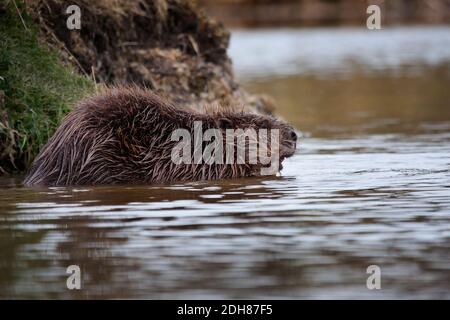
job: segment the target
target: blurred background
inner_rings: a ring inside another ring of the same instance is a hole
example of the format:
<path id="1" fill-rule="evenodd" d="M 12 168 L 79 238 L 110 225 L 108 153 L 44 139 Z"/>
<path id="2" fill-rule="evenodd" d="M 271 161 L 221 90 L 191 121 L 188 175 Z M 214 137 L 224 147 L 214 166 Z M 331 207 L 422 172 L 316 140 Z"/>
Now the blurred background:
<path id="1" fill-rule="evenodd" d="M 217 17 L 229 27 L 299 26 L 348 25 L 360 25 L 366 18 L 366 8 L 370 5 L 378 5 L 383 11 L 382 20 L 384 24 L 440 24 L 450 23 L 449 0 L 374 0 L 370 1 L 364 0 L 282 0 L 278 1 L 268 0 L 198 0 L 210 15 Z"/>
<path id="2" fill-rule="evenodd" d="M 450 0 L 400 0 L 378 1 L 342 0 L 283 0 L 279 1 L 261 0 L 202 0 L 198 1 L 209 14 L 221 21 L 232 30 L 229 53 L 237 76 L 252 93 L 267 93 L 274 98 L 278 106 L 278 112 L 306 132 L 321 135 L 331 134 L 412 131 L 420 130 L 421 121 L 449 120 L 449 102 L 450 28 Z M 381 30 L 370 30 L 366 28 L 367 6 L 377 4 L 381 10 Z"/>

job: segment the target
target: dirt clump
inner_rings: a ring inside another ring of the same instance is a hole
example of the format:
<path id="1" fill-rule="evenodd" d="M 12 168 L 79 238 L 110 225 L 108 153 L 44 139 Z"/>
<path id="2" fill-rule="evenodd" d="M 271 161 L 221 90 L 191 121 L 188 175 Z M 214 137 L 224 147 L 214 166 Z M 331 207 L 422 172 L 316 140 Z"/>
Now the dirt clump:
<path id="1" fill-rule="evenodd" d="M 66 25 L 68 3 L 60 0 L 28 0 L 27 5 L 31 14 L 40 27 L 42 37 L 49 45 L 59 47 L 66 62 L 74 64 L 81 72 L 93 77 L 99 82 L 110 84 L 119 84 L 132 83 L 146 87 L 169 98 L 177 104 L 198 107 L 205 104 L 238 105 L 248 111 L 271 113 L 274 104 L 269 97 L 251 95 L 240 87 L 234 78 L 231 61 L 227 54 L 230 36 L 229 32 L 218 22 L 207 17 L 191 0 L 141 0 L 137 1 L 119 0 L 101 0 L 97 1 L 75 0 L 70 3 L 79 6 L 81 11 L 81 30 L 69 30 Z"/>

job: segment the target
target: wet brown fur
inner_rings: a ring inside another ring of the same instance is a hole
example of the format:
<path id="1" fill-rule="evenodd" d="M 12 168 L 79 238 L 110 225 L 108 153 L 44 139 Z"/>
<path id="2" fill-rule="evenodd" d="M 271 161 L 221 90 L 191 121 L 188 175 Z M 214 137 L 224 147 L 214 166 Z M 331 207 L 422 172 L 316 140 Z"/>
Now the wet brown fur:
<path id="1" fill-rule="evenodd" d="M 272 117 L 228 110 L 224 111 L 199 112 L 194 110 L 177 108 L 171 103 L 149 91 L 132 87 L 120 87 L 111 89 L 81 102 L 68 115 L 34 161 L 24 181 L 25 185 L 59 186 L 76 185 L 143 183 L 160 183 L 174 181 L 208 180 L 243 177 L 258 175 L 259 164 L 174 164 L 171 160 L 172 148 L 179 142 L 171 140 L 171 134 L 175 129 L 184 128 L 193 132 L 193 121 L 203 121 L 203 130 L 210 128 L 276 128 L 280 129 L 281 135 L 280 152 L 281 160 L 292 155 L 295 149 L 295 134 L 292 138 L 293 129 L 285 123 Z"/>

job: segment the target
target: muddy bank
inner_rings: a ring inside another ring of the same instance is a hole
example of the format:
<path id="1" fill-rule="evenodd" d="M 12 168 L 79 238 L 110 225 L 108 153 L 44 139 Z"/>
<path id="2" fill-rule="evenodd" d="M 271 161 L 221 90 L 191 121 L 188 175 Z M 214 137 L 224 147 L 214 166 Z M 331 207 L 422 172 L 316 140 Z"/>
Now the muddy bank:
<path id="1" fill-rule="evenodd" d="M 148 0 L 138 1 L 116 0 L 102 0 L 94 2 L 83 0 L 71 1 L 81 8 L 81 30 L 68 30 L 66 26 L 67 15 L 65 11 L 67 7 L 67 2 L 55 0 L 31 0 L 27 2 L 34 18 L 47 42 L 63 48 L 62 52 L 71 52 L 67 57 L 83 73 L 95 76 L 96 81 L 109 84 L 120 83 L 135 83 L 156 91 L 181 104 L 198 106 L 208 103 L 239 105 L 265 112 L 273 109 L 273 102 L 267 97 L 259 97 L 250 95 L 242 89 L 234 79 L 231 62 L 227 54 L 230 35 L 222 24 L 206 16 L 191 0 Z"/>

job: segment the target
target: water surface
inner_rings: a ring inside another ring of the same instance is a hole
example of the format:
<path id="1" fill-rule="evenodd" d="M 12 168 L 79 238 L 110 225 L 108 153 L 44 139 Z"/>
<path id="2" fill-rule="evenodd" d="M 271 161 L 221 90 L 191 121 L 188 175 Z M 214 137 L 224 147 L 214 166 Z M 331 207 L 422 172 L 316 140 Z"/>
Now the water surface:
<path id="1" fill-rule="evenodd" d="M 397 29 L 396 40 L 411 43 L 393 51 L 384 43 L 394 43 L 390 32 L 377 34 L 379 44 L 373 47 L 395 64 L 371 63 L 370 53 L 358 53 L 361 59 L 346 64 L 345 71 L 332 67 L 328 59 L 346 60 L 348 43 L 358 43 L 362 31 L 321 29 L 292 31 L 283 37 L 274 37 L 271 30 L 237 32 L 232 40 L 232 54 L 238 74 L 250 91 L 271 94 L 279 104 L 278 113 L 296 126 L 302 134 L 297 153 L 285 162 L 282 174 L 277 177 L 150 186 L 51 188 L 23 188 L 20 177 L 0 178 L 0 298 L 7 298 L 325 298 L 450 298 L 450 80 L 448 46 L 449 28 L 426 29 L 430 43 L 423 56 L 408 51 L 424 39 L 421 29 Z M 278 57 L 280 45 L 290 51 L 313 50 L 314 38 L 337 48 L 330 57 L 290 54 L 295 64 L 304 67 L 285 72 L 285 65 L 268 67 L 266 56 Z M 80 265 L 82 274 L 82 289 L 70 291 L 66 287 L 66 268 L 73 264 Z M 381 269 L 381 290 L 368 290 L 366 285 L 368 265 L 378 265 Z M 260 46 L 268 36 L 271 40 L 260 55 Z M 252 47 L 249 38 L 259 45 Z M 235 51 L 237 46 L 248 50 Z"/>

